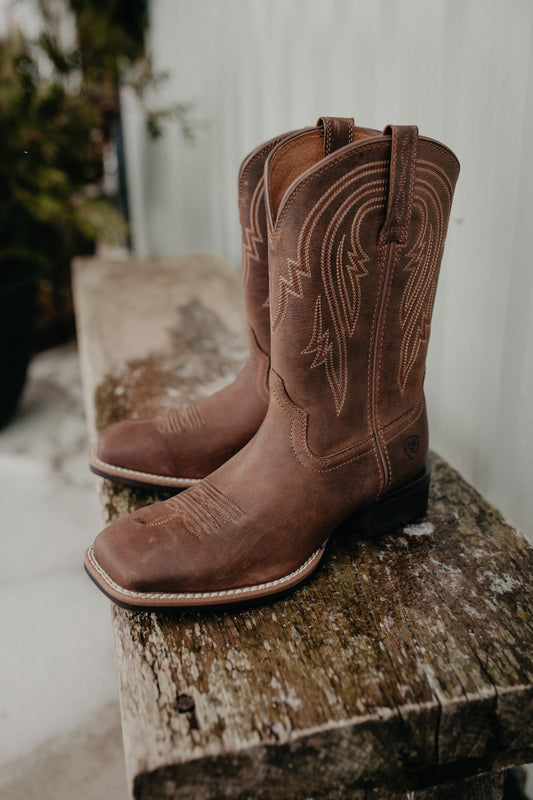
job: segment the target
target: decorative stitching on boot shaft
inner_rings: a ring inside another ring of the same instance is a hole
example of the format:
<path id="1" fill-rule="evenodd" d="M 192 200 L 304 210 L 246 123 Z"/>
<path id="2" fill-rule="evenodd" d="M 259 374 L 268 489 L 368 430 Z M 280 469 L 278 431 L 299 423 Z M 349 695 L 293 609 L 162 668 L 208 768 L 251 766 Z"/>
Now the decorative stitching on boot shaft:
<path id="1" fill-rule="evenodd" d="M 271 234 L 275 235 L 280 226 L 282 221 L 300 194 L 310 182 L 317 181 L 326 172 L 333 169 L 344 160 L 350 158 L 353 152 L 351 148 L 347 151 L 341 151 L 338 156 L 333 155 L 324 160 L 324 166 L 315 169 L 306 177 L 300 180 L 281 207 L 275 220 Z M 444 157 L 449 161 L 451 169 L 459 170 L 459 163 L 455 155 L 442 144 L 419 136 L 419 143 L 423 143 L 425 148 L 434 150 L 440 157 Z M 369 160 L 374 152 L 383 154 L 384 139 L 380 139 L 369 142 L 357 144 L 358 151 L 364 154 L 368 153 Z M 382 162 L 387 165 L 387 161 Z"/>
<path id="2" fill-rule="evenodd" d="M 312 453 L 307 442 L 307 412 L 301 409 L 293 403 L 286 394 L 282 379 L 271 369 L 271 391 L 274 399 L 282 412 L 289 420 L 291 426 L 290 431 L 290 438 L 291 450 L 302 467 L 311 472 L 320 473 L 332 472 L 360 459 L 372 453 L 374 449 L 374 443 L 371 437 L 343 450 L 328 456 L 318 456 Z"/>
<path id="3" fill-rule="evenodd" d="M 302 467 L 311 472 L 322 473 L 332 472 L 369 455 L 375 453 L 375 441 L 373 435 L 339 452 L 326 456 L 317 456 L 310 450 L 307 440 L 307 412 L 294 404 L 286 394 L 282 379 L 271 369 L 271 390 L 273 399 L 283 413 L 288 419 L 291 426 L 290 433 L 291 450 Z M 415 424 L 420 417 L 424 409 L 424 399 L 422 395 L 414 405 L 400 417 L 389 424 L 378 432 L 386 446 L 390 445 L 392 440 L 399 437 L 405 430 Z"/>
<path id="4" fill-rule="evenodd" d="M 333 327 L 333 336 L 330 336 L 330 329 L 322 323 L 322 295 L 318 296 L 315 303 L 314 324 L 311 339 L 302 354 L 315 354 L 311 369 L 323 364 L 334 399 L 337 416 L 341 413 L 345 401 L 348 382 L 348 361 L 347 342 L 354 334 L 361 304 L 361 280 L 369 274 L 366 265 L 370 260 L 362 246 L 359 234 L 367 212 L 383 207 L 382 197 L 372 198 L 360 206 L 355 215 L 351 228 L 350 248 L 345 247 L 345 234 L 341 239 L 334 255 L 333 251 L 335 236 L 354 206 L 361 198 L 350 195 L 334 216 L 324 239 L 321 255 L 321 272 L 324 290 Z M 349 278 L 350 289 L 347 285 L 346 274 Z"/>
<path id="5" fill-rule="evenodd" d="M 403 332 L 398 371 L 398 383 L 401 393 L 405 391 L 409 375 L 418 357 L 421 346 L 429 341 L 432 314 L 450 207 L 452 200 L 453 190 L 445 173 L 436 166 L 422 160 L 419 164 L 420 172 L 416 182 L 416 193 L 414 205 L 421 215 L 421 225 L 415 244 L 405 256 L 406 263 L 403 269 L 410 274 L 401 300 L 399 321 Z M 448 200 L 448 208 L 444 210 L 439 194 L 432 183 L 421 176 L 425 173 L 430 173 L 433 184 L 437 179 Z"/>
<path id="6" fill-rule="evenodd" d="M 384 191 L 386 185 L 384 177 L 386 162 L 376 162 L 372 164 L 363 166 L 343 176 L 332 185 L 330 189 L 322 194 L 308 213 L 300 229 L 296 250 L 296 255 L 294 259 L 286 258 L 286 275 L 279 274 L 276 288 L 277 300 L 272 316 L 272 329 L 275 333 L 283 321 L 288 306 L 289 294 L 297 299 L 303 299 L 303 285 L 302 278 L 310 278 L 312 274 L 312 269 L 316 256 L 310 252 L 310 247 L 312 235 L 322 216 L 332 213 L 331 208 L 341 193 L 351 188 L 351 184 L 364 181 L 359 190 L 362 196 L 372 191 L 383 193 L 383 207 L 385 203 Z M 352 207 L 361 201 L 357 197 L 357 189 L 353 191 Z M 376 179 L 372 182 L 367 181 L 373 174 Z M 271 291 L 271 307 L 274 307 Z"/>
<path id="7" fill-rule="evenodd" d="M 261 205 L 264 200 L 264 180 L 262 177 L 258 182 L 251 201 L 249 213 L 249 226 L 243 230 L 242 262 L 243 264 L 243 284 L 245 288 L 248 282 L 250 271 L 250 264 L 251 260 L 259 261 L 263 260 L 258 249 L 259 245 L 265 244 L 261 226 L 260 211 Z"/>
<path id="8" fill-rule="evenodd" d="M 305 218 L 298 238 L 296 259 L 286 258 L 286 274 L 277 275 L 277 301 L 272 327 L 273 334 L 280 327 L 286 314 L 290 296 L 301 301 L 304 297 L 304 284 L 302 279 L 312 277 L 317 245 L 315 231 L 325 219 L 328 223 L 320 244 L 320 272 L 322 280 L 321 290 L 314 302 L 314 319 L 310 339 L 302 354 L 315 355 L 309 369 L 324 366 L 338 416 L 341 412 L 345 401 L 348 382 L 348 341 L 354 335 L 361 303 L 361 282 L 368 274 L 367 263 L 371 260 L 360 239 L 365 219 L 370 212 L 385 208 L 386 200 L 385 162 L 376 162 L 360 167 L 341 177 L 313 206 Z M 324 322 L 324 313 L 327 308 L 329 322 Z M 350 229 L 342 234 L 343 226 Z"/>

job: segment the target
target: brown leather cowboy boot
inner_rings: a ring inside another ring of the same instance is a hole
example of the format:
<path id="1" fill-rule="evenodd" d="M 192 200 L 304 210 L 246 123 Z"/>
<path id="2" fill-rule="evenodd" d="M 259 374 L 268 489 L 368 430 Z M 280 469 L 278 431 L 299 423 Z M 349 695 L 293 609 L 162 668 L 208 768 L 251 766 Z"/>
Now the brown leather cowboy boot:
<path id="1" fill-rule="evenodd" d="M 268 379 L 270 364 L 270 325 L 268 299 L 268 254 L 263 175 L 266 158 L 275 146 L 291 133 L 277 137 L 256 148 L 242 163 L 239 174 L 239 211 L 242 230 L 242 250 L 243 278 L 250 356 L 248 362 L 233 382 L 223 389 L 191 406 L 154 418 L 121 421 L 105 429 L 101 434 L 97 449 L 90 455 L 90 468 L 96 474 L 123 484 L 148 488 L 159 487 L 180 489 L 197 483 L 226 461 L 246 444 L 258 429 L 266 413 L 269 398 Z M 343 126 L 352 131 L 353 121 L 329 119 L 319 120 L 318 127 L 325 132 L 322 138 L 323 155 L 327 155 L 335 147 L 344 142 L 342 138 Z M 337 129 L 341 138 L 336 141 Z"/>
<path id="2" fill-rule="evenodd" d="M 114 602 L 133 607 L 164 607 L 228 603 L 275 594 L 294 586 L 311 573 L 323 556 L 326 541 L 341 521 L 351 518 L 355 533 L 375 535 L 413 521 L 426 510 L 429 474 L 426 462 L 428 435 L 423 383 L 432 309 L 453 194 L 459 170 L 457 159 L 444 145 L 418 135 L 416 127 L 388 127 L 382 135 L 366 135 L 323 158 L 321 132 L 313 129 L 286 139 L 272 151 L 266 165 L 266 204 L 269 234 L 271 349 L 270 403 L 266 417 L 255 437 L 235 456 L 198 485 L 169 500 L 143 509 L 103 530 L 86 556 L 86 568 L 97 584 Z"/>

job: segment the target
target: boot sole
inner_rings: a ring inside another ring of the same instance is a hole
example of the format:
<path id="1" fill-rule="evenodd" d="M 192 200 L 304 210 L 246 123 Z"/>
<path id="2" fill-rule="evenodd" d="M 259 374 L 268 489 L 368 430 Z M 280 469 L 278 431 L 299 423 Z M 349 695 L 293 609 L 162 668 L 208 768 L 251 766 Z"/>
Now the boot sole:
<path id="1" fill-rule="evenodd" d="M 300 567 L 283 577 L 256 585 L 217 591 L 172 593 L 168 592 L 143 592 L 126 589 L 115 582 L 97 561 L 92 545 L 85 553 L 85 569 L 91 579 L 114 603 L 125 608 L 141 610 L 187 607 L 222 606 L 251 603 L 256 600 L 281 595 L 301 584 L 317 567 L 325 551 L 327 541 L 311 555 Z M 398 529 L 413 522 L 425 514 L 427 510 L 430 476 L 429 462 L 420 474 L 404 486 L 392 491 L 356 512 L 345 521 L 359 538 L 372 538 Z"/>
<path id="2" fill-rule="evenodd" d="M 94 474 L 125 486 L 144 489 L 176 489 L 176 491 L 192 486 L 202 480 L 201 478 L 193 478 L 177 477 L 154 474 L 144 472 L 130 469 L 110 464 L 99 459 L 94 451 L 90 453 L 89 464 L 90 469 Z"/>

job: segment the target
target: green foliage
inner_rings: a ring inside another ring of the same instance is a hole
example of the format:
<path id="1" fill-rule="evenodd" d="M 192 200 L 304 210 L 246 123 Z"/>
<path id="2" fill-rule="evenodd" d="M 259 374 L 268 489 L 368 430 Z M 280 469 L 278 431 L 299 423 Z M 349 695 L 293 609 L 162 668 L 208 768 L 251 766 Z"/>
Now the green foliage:
<path id="1" fill-rule="evenodd" d="M 18 33 L 13 33 L 0 42 L 0 129 L 2 133 L 0 152 L 0 179 L 3 190 L 0 196 L 0 280 L 3 284 L 28 277 L 37 282 L 44 277 L 52 279 L 62 270 L 76 251 L 87 252 L 94 240 L 112 229 L 115 236 L 124 232 L 124 225 L 115 213 L 112 226 L 108 216 L 94 213 L 94 195 L 102 176 L 102 112 L 88 97 L 82 84 L 77 91 L 69 90 L 66 79 L 71 71 L 60 73 L 53 66 L 51 75 L 43 76 L 43 49 Z"/>
<path id="2" fill-rule="evenodd" d="M 36 286 L 38 303 L 37 341 L 40 348 L 58 343 L 73 333 L 73 314 L 70 287 L 70 266 L 73 256 L 93 253 L 96 241 L 123 242 L 128 227 L 116 206 L 103 195 L 103 158 L 113 137 L 120 111 L 119 88 L 122 72 L 144 61 L 144 35 L 147 19 L 147 0 L 37 0 L 42 32 L 35 41 L 14 30 L 0 38 L 0 257 L 0 293 L 9 298 L 20 284 Z"/>
<path id="3" fill-rule="evenodd" d="M 142 99 L 146 91 L 157 86 L 166 76 L 154 74 L 144 50 L 148 0 L 37 0 L 43 29 L 37 40 L 30 40 L 16 30 L 0 38 L 0 138 L 0 287 L 30 279 L 37 285 L 55 288 L 68 286 L 71 259 L 76 255 L 93 252 L 95 241 L 118 242 L 124 238 L 128 228 L 116 207 L 102 195 L 104 153 L 113 138 L 120 113 L 119 86 L 127 82 Z M 177 120 L 186 140 L 192 140 L 194 131 L 188 117 L 190 105 L 177 104 L 164 110 L 145 110 L 148 133 L 154 138 L 160 135 L 166 120 Z M 76 35 L 65 41 L 64 24 L 69 15 Z"/>
<path id="4" fill-rule="evenodd" d="M 80 65 L 83 71 L 86 88 L 96 87 L 100 91 L 106 87 L 111 91 L 115 89 L 121 76 L 122 62 L 133 63 L 144 55 L 144 36 L 148 21 L 147 0 L 74 0 L 68 0 L 68 4 L 76 19 L 78 51 L 80 55 Z M 46 0 L 41 0 L 41 4 L 47 5 Z"/>

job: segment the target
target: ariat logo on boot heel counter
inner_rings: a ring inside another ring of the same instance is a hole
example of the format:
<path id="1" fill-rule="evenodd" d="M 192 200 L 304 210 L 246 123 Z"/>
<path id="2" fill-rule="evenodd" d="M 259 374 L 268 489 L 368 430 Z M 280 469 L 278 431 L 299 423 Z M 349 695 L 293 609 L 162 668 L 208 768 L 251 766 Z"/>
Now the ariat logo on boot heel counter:
<path id="1" fill-rule="evenodd" d="M 419 451 L 420 444 L 419 436 L 413 435 L 406 438 L 403 442 L 403 448 L 405 453 L 409 459 L 414 459 Z"/>

